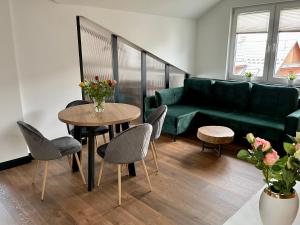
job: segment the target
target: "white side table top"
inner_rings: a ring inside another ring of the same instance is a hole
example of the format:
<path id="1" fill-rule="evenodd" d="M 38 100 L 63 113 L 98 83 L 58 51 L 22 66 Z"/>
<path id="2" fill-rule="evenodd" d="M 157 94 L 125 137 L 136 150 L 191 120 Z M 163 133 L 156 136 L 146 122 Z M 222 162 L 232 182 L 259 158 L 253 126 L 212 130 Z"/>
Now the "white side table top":
<path id="1" fill-rule="evenodd" d="M 260 195 L 263 189 L 259 191 L 253 196 L 251 198 L 248 202 L 246 202 L 244 206 L 238 210 L 235 214 L 226 221 L 223 225 L 263 225 L 260 218 L 259 211 L 259 201 Z M 300 225 L 300 209 L 296 218 L 293 224 L 294 225 Z M 295 188 L 295 189 L 300 197 L 300 184 L 299 181 Z"/>

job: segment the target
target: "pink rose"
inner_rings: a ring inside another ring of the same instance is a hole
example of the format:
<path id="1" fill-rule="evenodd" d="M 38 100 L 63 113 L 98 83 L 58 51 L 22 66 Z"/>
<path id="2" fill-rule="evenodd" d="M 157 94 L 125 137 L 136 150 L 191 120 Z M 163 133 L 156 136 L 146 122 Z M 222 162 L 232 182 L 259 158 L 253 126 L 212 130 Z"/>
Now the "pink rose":
<path id="1" fill-rule="evenodd" d="M 268 166 L 272 166 L 278 161 L 279 157 L 276 151 L 274 149 L 271 153 L 267 153 L 264 158 L 263 160 L 264 164 Z"/>
<path id="2" fill-rule="evenodd" d="M 267 141 L 264 139 L 257 137 L 255 140 L 254 144 L 254 148 L 256 149 L 260 146 L 262 146 L 262 151 L 264 151 L 264 152 L 270 149 L 271 147 L 271 145 L 269 141 Z"/>

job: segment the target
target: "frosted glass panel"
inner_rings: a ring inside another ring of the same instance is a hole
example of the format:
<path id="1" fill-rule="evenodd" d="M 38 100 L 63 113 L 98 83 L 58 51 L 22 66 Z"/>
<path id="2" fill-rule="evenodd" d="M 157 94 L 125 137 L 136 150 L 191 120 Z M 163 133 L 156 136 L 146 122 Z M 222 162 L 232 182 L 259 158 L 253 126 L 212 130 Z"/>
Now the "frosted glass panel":
<path id="1" fill-rule="evenodd" d="M 165 64 L 157 60 L 152 57 L 147 55 L 146 58 L 146 62 L 147 90 L 146 92 L 147 96 L 151 96 L 155 94 L 155 91 L 160 90 L 165 88 Z"/>
<path id="2" fill-rule="evenodd" d="M 119 101 L 125 103 L 135 105 L 141 108 L 142 104 L 141 89 L 141 52 L 132 47 L 124 42 L 118 38 L 118 51 L 119 73 Z"/>
<path id="3" fill-rule="evenodd" d="M 171 88 L 178 87 L 182 87 L 184 85 L 185 73 L 180 70 L 176 68 L 171 66 L 170 68 L 169 77 L 169 87 Z"/>
<path id="4" fill-rule="evenodd" d="M 89 80 L 93 79 L 97 75 L 102 79 L 112 79 L 112 57 L 111 34 L 101 27 L 94 23 L 82 17 L 80 19 L 80 25 L 81 39 L 82 51 L 83 71 L 83 75 L 85 80 Z"/>

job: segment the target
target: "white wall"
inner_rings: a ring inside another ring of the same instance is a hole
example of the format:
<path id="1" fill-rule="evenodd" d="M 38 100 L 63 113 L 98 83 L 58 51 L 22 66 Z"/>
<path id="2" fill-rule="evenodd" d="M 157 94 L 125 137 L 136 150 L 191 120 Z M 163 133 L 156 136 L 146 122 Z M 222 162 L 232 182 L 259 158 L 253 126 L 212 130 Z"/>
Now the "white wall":
<path id="1" fill-rule="evenodd" d="M 200 76 L 205 77 L 224 79 L 225 77 L 227 56 L 228 40 L 230 28 L 230 23 L 232 8 L 238 7 L 255 5 L 274 2 L 282 2 L 286 0 L 223 0 L 212 9 L 199 18 L 197 26 L 197 44 L 196 63 L 195 61 L 196 69 L 196 74 Z"/>
<path id="2" fill-rule="evenodd" d="M 0 25 L 1 29 L 0 42 L 0 80 L 1 84 L 0 93 L 1 98 L 0 111 L 0 141 L 1 145 L 0 150 L 0 162 L 2 162 L 28 155 L 27 149 L 19 131 L 16 122 L 17 120 L 22 119 L 22 111 L 20 97 L 18 77 L 15 56 L 12 31 L 11 26 L 10 9 L 8 0 L 0 0 Z"/>
<path id="3" fill-rule="evenodd" d="M 80 80 L 78 60 L 78 53 L 75 15 L 85 16 L 118 34 L 139 45 L 169 62 L 174 64 L 190 73 L 194 73 L 194 66 L 196 27 L 196 21 L 119 11 L 71 5 L 56 4 L 49 0 L 11 0 L 13 29 L 15 37 L 17 64 L 19 69 L 20 85 L 24 119 L 42 131 L 47 137 L 51 138 L 66 134 L 66 126 L 57 119 L 57 113 L 65 107 L 68 102 L 82 97 L 78 84 Z"/>

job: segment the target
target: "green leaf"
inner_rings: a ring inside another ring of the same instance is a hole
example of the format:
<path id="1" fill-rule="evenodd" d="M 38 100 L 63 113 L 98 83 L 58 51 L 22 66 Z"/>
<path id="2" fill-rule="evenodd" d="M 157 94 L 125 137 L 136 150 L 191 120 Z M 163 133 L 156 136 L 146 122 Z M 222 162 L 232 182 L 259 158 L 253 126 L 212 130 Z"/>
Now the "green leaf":
<path id="1" fill-rule="evenodd" d="M 296 150 L 294 145 L 290 143 L 284 142 L 283 145 L 284 149 L 289 155 L 293 155 L 294 154 Z"/>
<path id="2" fill-rule="evenodd" d="M 239 151 L 237 155 L 237 158 L 242 159 L 244 160 L 249 158 L 250 154 L 247 150 L 242 149 L 242 150 Z"/>
<path id="3" fill-rule="evenodd" d="M 278 165 L 276 165 L 276 164 L 272 166 L 272 171 L 276 172 L 280 172 L 282 169 L 282 167 Z"/>

